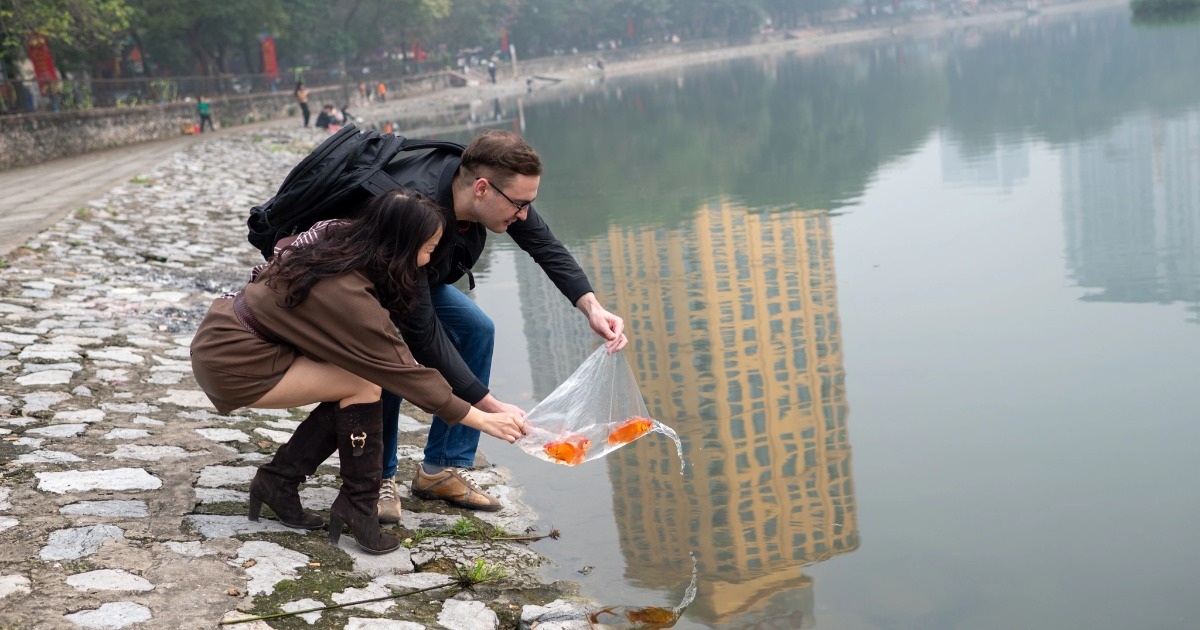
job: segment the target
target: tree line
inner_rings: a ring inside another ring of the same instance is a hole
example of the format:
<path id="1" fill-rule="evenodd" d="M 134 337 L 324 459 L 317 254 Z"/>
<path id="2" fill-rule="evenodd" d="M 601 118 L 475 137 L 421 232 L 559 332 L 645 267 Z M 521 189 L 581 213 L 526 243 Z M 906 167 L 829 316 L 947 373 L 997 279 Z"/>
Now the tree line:
<path id="1" fill-rule="evenodd" d="M 411 70 L 413 60 L 444 68 L 469 51 L 486 58 L 504 51 L 506 42 L 516 46 L 519 58 L 598 49 L 598 45 L 626 45 L 679 38 L 736 37 L 767 29 L 803 27 L 817 13 L 842 4 L 843 0 L 163 0 L 0 0 L 0 66 L 11 80 L 28 49 L 31 36 L 45 39 L 60 72 L 87 73 L 91 76 L 152 77 L 263 73 L 262 43 L 270 35 L 281 68 L 345 69 L 369 65 Z"/>

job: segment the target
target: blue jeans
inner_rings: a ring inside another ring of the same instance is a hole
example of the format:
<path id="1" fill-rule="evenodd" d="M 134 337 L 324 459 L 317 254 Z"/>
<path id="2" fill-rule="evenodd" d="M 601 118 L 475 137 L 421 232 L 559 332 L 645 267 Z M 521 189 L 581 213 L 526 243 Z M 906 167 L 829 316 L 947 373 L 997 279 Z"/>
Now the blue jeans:
<path id="1" fill-rule="evenodd" d="M 474 302 L 453 285 L 438 284 L 430 288 L 432 303 L 440 323 L 470 370 L 483 385 L 487 386 L 489 382 L 495 335 L 494 323 Z M 424 451 L 425 461 L 439 466 L 469 467 L 473 465 L 481 431 L 458 424 L 449 426 L 440 417 L 434 416 Z M 383 392 L 384 442 L 383 478 L 394 477 L 397 467 L 398 419 L 401 397 L 391 392 Z"/>

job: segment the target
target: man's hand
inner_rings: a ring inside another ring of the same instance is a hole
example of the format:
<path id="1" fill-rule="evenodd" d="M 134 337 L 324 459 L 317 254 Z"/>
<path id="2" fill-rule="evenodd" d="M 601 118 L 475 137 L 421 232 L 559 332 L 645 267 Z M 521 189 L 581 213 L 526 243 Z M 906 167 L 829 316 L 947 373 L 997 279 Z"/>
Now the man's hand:
<path id="1" fill-rule="evenodd" d="M 500 401 L 490 393 L 474 405 L 474 406 L 483 411 L 491 413 L 508 413 L 522 419 L 526 416 L 526 412 L 518 406 Z"/>
<path id="2" fill-rule="evenodd" d="M 607 340 L 606 345 L 607 352 L 611 354 L 619 351 L 625 347 L 628 341 L 623 332 L 624 324 L 622 318 L 606 310 L 599 302 L 594 293 L 590 292 L 583 296 L 577 301 L 576 306 L 587 318 L 590 326 L 598 335 Z"/>

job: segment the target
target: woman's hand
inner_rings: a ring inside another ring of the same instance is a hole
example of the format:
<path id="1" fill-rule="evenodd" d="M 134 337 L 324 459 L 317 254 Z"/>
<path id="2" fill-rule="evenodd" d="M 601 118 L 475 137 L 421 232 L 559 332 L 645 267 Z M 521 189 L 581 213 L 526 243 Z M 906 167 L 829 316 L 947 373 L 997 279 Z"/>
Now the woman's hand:
<path id="1" fill-rule="evenodd" d="M 492 436 L 512 443 L 524 435 L 525 427 L 523 419 L 516 414 L 507 412 L 489 413 L 473 407 L 467 416 L 461 421 L 463 425 L 473 428 Z"/>

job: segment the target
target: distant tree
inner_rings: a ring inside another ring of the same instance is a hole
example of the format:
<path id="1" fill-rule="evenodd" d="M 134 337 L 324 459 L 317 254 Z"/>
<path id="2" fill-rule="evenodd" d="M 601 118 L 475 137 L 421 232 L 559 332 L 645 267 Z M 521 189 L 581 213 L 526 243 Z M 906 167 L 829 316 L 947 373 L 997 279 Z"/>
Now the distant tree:
<path id="1" fill-rule="evenodd" d="M 28 36 L 33 32 L 44 36 L 57 54 L 77 54 L 110 42 L 128 28 L 131 10 L 124 0 L 0 0 L 0 57 L 11 61 L 20 57 Z"/>
<path id="2" fill-rule="evenodd" d="M 211 75 L 229 71 L 229 61 L 234 52 L 245 49 L 248 41 L 254 41 L 260 32 L 281 28 L 287 24 L 288 19 L 280 0 L 209 0 L 203 3 L 192 0 L 128 0 L 138 11 L 137 30 L 149 49 L 142 52 L 153 58 L 164 60 L 179 60 L 185 57 L 180 49 L 186 50 L 187 67 L 178 69 L 181 73 Z"/>
<path id="3" fill-rule="evenodd" d="M 449 53 L 454 53 L 463 48 L 484 47 L 484 54 L 488 54 L 499 47 L 502 32 L 516 15 L 516 2 L 509 0 L 455 0 L 451 6 L 449 14 L 437 21 L 427 35 L 431 40 L 445 43 Z"/>

